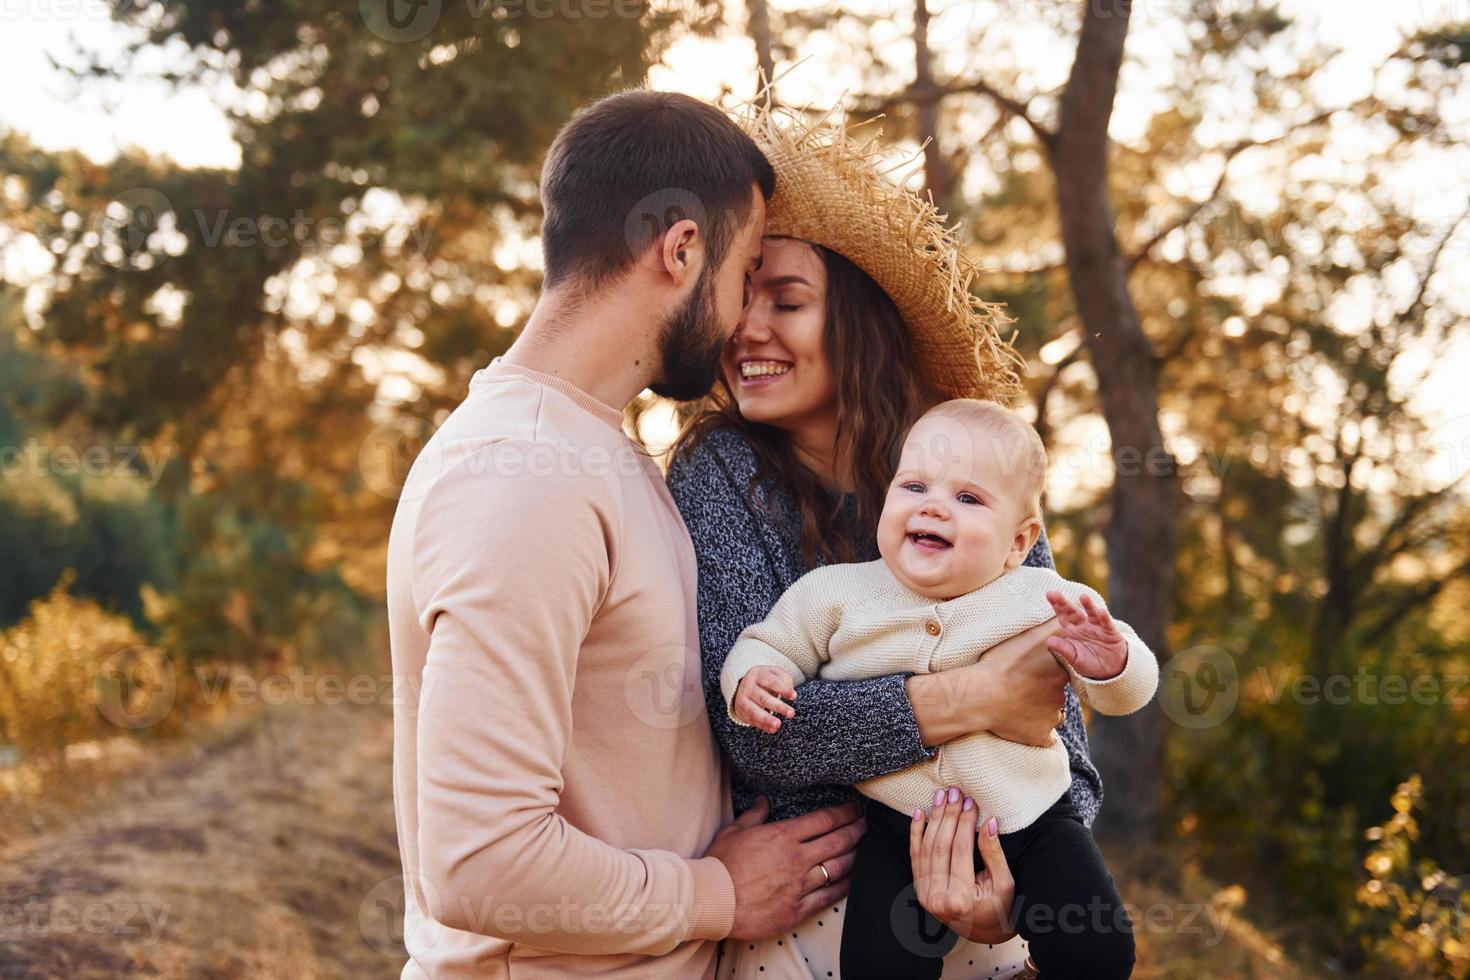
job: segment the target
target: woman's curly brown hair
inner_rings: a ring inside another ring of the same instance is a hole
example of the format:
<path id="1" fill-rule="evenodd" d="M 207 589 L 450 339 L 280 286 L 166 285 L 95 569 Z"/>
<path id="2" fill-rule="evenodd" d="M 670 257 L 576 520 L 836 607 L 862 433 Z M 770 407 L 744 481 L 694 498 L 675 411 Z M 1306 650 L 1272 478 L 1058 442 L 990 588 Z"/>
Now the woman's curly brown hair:
<path id="1" fill-rule="evenodd" d="M 910 333 L 890 298 L 873 280 L 844 257 L 818 245 L 806 243 L 820 255 L 826 270 L 824 349 L 837 383 L 836 457 L 856 495 L 858 521 L 862 534 L 873 537 L 906 431 L 922 413 L 940 400 L 923 374 L 912 349 Z M 681 408 L 682 429 L 671 450 L 677 455 L 689 453 L 711 431 L 723 425 L 735 425 L 753 448 L 759 463 L 753 485 L 774 473 L 792 493 L 798 512 L 805 565 L 813 567 L 819 554 L 828 563 L 853 561 L 856 557 L 844 535 L 824 533 L 839 515 L 842 500 L 796 457 L 788 437 L 780 428 L 744 419 L 723 372 L 709 396 Z"/>

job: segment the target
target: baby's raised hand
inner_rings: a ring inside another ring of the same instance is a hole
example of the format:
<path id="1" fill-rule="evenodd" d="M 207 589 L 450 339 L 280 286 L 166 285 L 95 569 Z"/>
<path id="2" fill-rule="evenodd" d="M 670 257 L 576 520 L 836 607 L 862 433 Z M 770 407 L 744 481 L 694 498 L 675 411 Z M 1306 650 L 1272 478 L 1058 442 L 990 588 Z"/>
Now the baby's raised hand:
<path id="1" fill-rule="evenodd" d="M 1127 662 L 1128 649 L 1126 639 L 1118 629 L 1107 610 L 1096 605 L 1085 595 L 1081 597 L 1081 610 L 1058 591 L 1049 591 L 1047 597 L 1062 627 L 1061 632 L 1048 638 L 1048 648 L 1073 667 L 1079 674 L 1090 679 L 1105 680 L 1120 674 Z"/>
<path id="2" fill-rule="evenodd" d="M 792 700 L 798 697 L 788 674 L 779 668 L 771 666 L 761 666 L 750 669 L 739 681 L 731 706 L 732 716 L 738 720 L 772 734 L 779 730 L 781 722 L 777 715 L 787 718 L 794 718 L 794 708 L 781 698 Z"/>

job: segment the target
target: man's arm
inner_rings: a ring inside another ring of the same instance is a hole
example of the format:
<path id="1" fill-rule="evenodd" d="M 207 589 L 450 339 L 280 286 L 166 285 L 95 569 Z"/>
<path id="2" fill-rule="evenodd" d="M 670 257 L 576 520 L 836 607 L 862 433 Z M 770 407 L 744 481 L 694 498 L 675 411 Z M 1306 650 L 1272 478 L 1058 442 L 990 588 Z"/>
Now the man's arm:
<path id="1" fill-rule="evenodd" d="M 717 858 L 687 859 L 667 851 L 618 849 L 577 829 L 556 813 L 571 724 L 571 705 L 579 652 L 610 578 L 608 494 L 600 485 L 569 474 L 507 478 L 474 457 L 439 477 L 423 501 L 414 544 L 414 589 L 421 625 L 431 635 L 418 720 L 418 805 L 421 864 L 431 915 L 446 926 L 563 952 L 661 954 L 688 940 L 721 938 L 730 931 L 736 892 L 728 871 Z"/>

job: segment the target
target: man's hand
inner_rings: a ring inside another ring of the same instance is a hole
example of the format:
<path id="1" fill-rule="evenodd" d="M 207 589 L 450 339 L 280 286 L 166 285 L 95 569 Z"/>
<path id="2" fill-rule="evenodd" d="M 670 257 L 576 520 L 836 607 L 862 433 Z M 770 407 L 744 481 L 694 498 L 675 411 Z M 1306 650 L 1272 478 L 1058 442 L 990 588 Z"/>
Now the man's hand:
<path id="1" fill-rule="evenodd" d="M 996 644 L 974 665 L 908 678 L 907 688 L 924 745 L 937 746 L 970 732 L 989 731 L 1005 740 L 1043 747 L 1055 743 L 1054 729 L 1062 722 L 1067 673 L 1048 648 L 1048 639 L 1062 628 L 1054 618 Z"/>
<path id="2" fill-rule="evenodd" d="M 781 723 L 779 717 L 793 718 L 795 709 L 783 699 L 794 700 L 797 694 L 786 672 L 776 667 L 767 665 L 752 668 L 739 680 L 730 710 L 735 719 L 772 734 L 778 731 Z"/>
<path id="3" fill-rule="evenodd" d="M 1056 741 L 1055 729 L 1064 721 L 1065 692 L 1068 681 L 1067 673 L 1049 649 L 1050 638 L 1062 628 L 1054 618 L 999 643 L 985 654 L 976 667 L 988 666 L 994 671 L 987 686 L 990 693 L 1001 700 L 1001 704 L 995 709 L 989 731 L 1003 739 L 1030 745 L 1049 746 Z"/>
<path id="4" fill-rule="evenodd" d="M 1048 648 L 1068 663 L 1081 675 L 1090 679 L 1103 680 L 1118 676 L 1126 666 L 1128 654 L 1127 641 L 1105 608 L 1099 608 L 1085 593 L 1080 600 L 1083 608 L 1079 609 L 1059 592 L 1049 591 L 1047 597 L 1062 627 L 1061 634 L 1050 638 Z"/>
<path id="5" fill-rule="evenodd" d="M 730 938 L 759 941 L 789 931 L 817 911 L 846 895 L 854 859 L 853 849 L 867 828 L 860 806 L 853 804 L 827 808 L 788 820 L 765 824 L 770 807 L 762 796 L 753 807 L 717 834 L 704 855 L 722 860 L 734 880 L 736 907 Z"/>

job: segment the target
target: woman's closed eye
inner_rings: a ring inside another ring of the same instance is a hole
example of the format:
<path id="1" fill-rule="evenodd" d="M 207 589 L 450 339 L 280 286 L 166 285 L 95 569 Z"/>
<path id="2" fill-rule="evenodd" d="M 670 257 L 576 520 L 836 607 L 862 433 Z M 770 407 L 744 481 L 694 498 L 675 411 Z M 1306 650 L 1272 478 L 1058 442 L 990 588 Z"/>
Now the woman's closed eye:
<path id="1" fill-rule="evenodd" d="M 787 304 L 777 303 L 775 308 L 779 311 L 784 312 L 794 312 L 801 309 L 801 304 Z"/>

